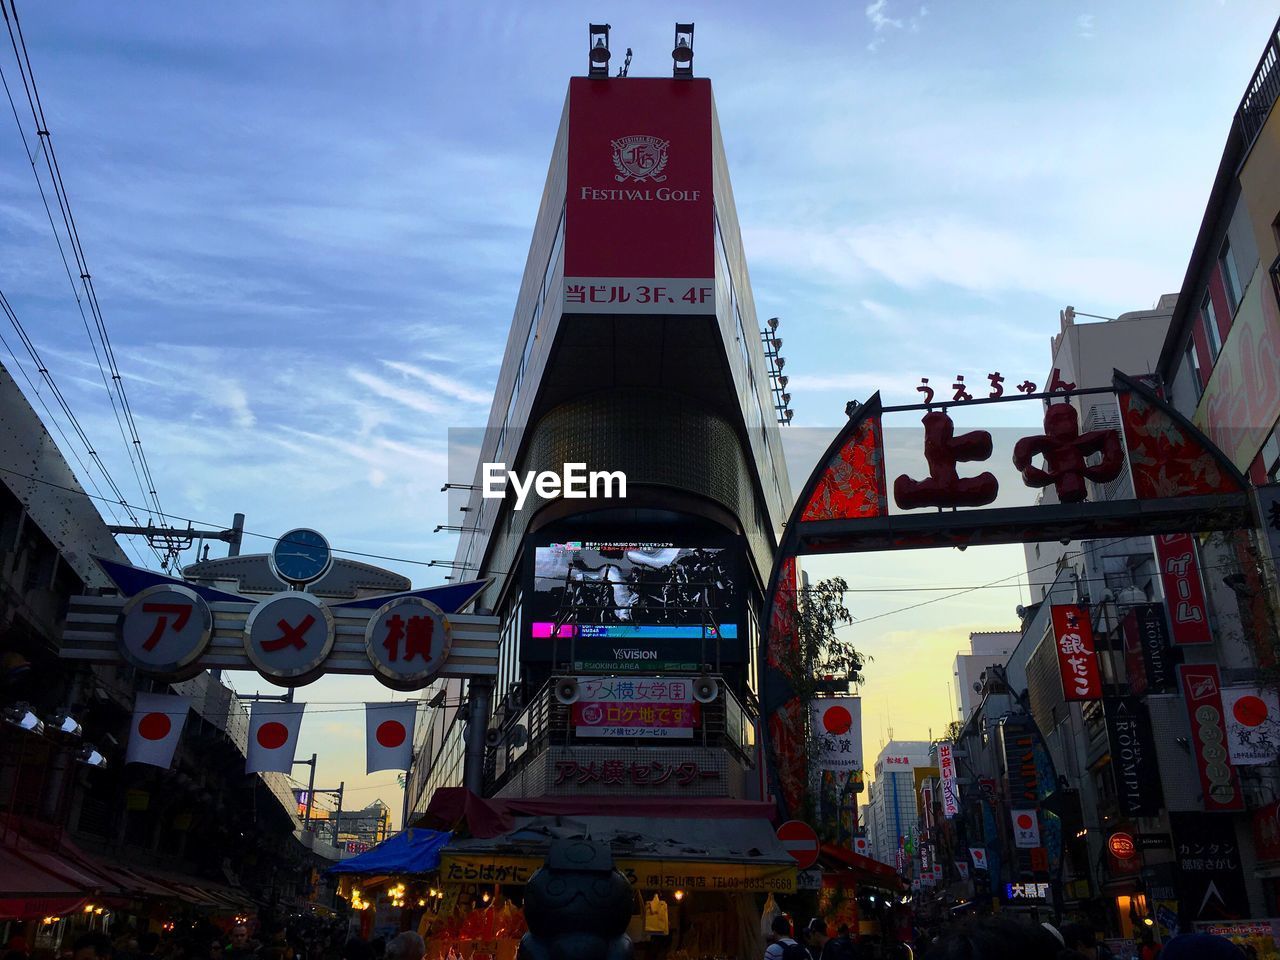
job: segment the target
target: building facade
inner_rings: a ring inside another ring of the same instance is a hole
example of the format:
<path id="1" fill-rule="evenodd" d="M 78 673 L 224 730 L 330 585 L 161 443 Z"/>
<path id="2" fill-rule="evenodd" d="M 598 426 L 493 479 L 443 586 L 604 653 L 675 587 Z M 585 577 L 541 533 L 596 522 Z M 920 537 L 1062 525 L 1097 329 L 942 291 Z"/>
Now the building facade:
<path id="1" fill-rule="evenodd" d="M 919 822 L 917 771 L 930 767 L 930 744 L 926 741 L 890 740 L 878 754 L 874 767 L 874 778 L 868 790 L 868 800 L 864 814 L 872 858 L 886 864 L 900 868 L 898 852 L 903 851 L 902 865 L 909 862 L 908 847 L 915 843 Z"/>
<path id="2" fill-rule="evenodd" d="M 763 778 L 756 739 L 757 616 L 784 512 L 791 502 L 762 337 L 776 334 L 757 319 L 709 80 L 579 77 L 570 83 L 493 403 L 469 497 L 455 505 L 464 523 L 454 565 L 456 578 L 489 580 L 478 603 L 501 617 L 500 673 L 492 691 L 442 683 L 443 703 L 421 735 L 410 783 L 411 809 L 421 814 L 439 787 L 461 785 L 496 798 L 624 794 L 760 800 Z M 598 490 L 576 499 L 531 493 L 526 501 L 485 495 L 486 478 L 495 463 L 522 476 L 574 464 L 627 476 L 625 500 Z M 622 701 L 664 698 L 680 706 L 660 720 L 643 719 Z M 693 681 L 713 678 L 714 696 L 690 703 Z M 469 721 L 489 733 L 482 747 L 464 736 Z M 672 767 L 698 771 L 693 782 L 664 775 Z M 578 693 L 557 695 L 557 682 L 572 678 Z M 657 735 L 648 723 L 677 724 Z"/>
<path id="3" fill-rule="evenodd" d="M 985 674 L 993 667 L 1003 667 L 1016 645 L 1020 635 L 1018 631 L 982 631 L 969 634 L 969 651 L 957 653 L 953 666 L 953 679 L 957 700 L 957 719 L 963 724 L 980 702 L 980 693 Z"/>

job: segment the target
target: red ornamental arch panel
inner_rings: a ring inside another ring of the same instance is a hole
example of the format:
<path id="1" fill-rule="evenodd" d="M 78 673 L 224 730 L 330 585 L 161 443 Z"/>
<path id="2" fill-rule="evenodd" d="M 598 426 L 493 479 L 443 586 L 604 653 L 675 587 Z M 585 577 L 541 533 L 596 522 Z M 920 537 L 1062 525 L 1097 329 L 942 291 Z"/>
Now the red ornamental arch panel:
<path id="1" fill-rule="evenodd" d="M 907 477 L 897 478 L 908 497 L 897 497 L 900 513 L 889 514 L 882 416 L 887 412 L 925 411 L 927 454 L 932 435 L 935 455 L 956 453 L 949 447 L 964 442 L 955 460 L 983 460 L 990 456 L 990 436 L 981 430 L 955 437 L 947 410 L 963 403 L 884 408 L 878 393 L 856 408 L 818 462 L 792 510 L 775 559 L 761 620 L 762 704 L 765 746 L 772 790 L 785 815 L 800 809 L 807 783 L 804 708 L 785 672 L 786 652 L 796 649 L 797 557 L 808 554 L 1147 535 L 1231 529 L 1250 524 L 1247 481 L 1220 450 L 1146 385 L 1115 371 L 1112 388 L 1120 414 L 1120 427 L 1080 434 L 1074 408 L 1070 416 L 1053 404 L 1078 393 L 1106 394 L 1106 388 L 1008 398 L 1046 402 L 1044 431 L 1015 445 L 1014 464 L 1029 487 L 1056 486 L 1062 502 L 1029 507 L 985 508 L 995 500 L 994 476 L 985 488 L 952 504 L 966 509 L 915 511 L 943 495 Z M 1090 502 L 1084 481 L 1108 482 L 1126 475 L 1133 489 L 1133 499 Z"/>

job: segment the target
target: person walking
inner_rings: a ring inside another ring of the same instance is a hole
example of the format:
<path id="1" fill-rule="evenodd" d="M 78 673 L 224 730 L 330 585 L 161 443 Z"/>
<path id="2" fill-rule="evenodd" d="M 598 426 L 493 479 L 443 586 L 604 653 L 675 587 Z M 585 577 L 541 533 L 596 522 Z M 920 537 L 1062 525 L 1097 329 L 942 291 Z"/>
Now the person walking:
<path id="1" fill-rule="evenodd" d="M 837 935 L 829 939 L 823 947 L 820 956 L 820 960 L 856 960 L 855 946 L 850 934 L 850 930 L 848 924 L 841 924 L 837 930 Z"/>
<path id="2" fill-rule="evenodd" d="M 414 931 L 406 931 L 399 934 L 388 943 L 386 950 L 386 960 L 424 960 L 426 949 L 424 939 Z"/>
<path id="3" fill-rule="evenodd" d="M 784 914 L 780 914 L 772 920 L 772 940 L 766 948 L 764 955 L 764 960 L 813 960 L 807 949 L 791 936 L 791 926 L 790 919 Z"/>

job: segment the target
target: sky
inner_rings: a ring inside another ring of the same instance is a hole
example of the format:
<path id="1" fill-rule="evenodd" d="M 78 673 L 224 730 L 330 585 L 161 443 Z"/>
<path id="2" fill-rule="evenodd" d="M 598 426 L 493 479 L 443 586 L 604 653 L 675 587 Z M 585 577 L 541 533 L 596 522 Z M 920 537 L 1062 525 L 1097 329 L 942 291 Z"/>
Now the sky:
<path id="1" fill-rule="evenodd" d="M 795 416 L 788 447 L 793 486 L 800 486 L 850 398 L 913 402 L 919 377 L 984 383 L 987 371 L 1042 381 L 1062 307 L 1112 317 L 1178 290 L 1231 119 L 1276 18 L 1274 5 L 1240 0 L 1124 3 L 704 3 L 635 12 L 608 4 L 240 2 L 203 5 L 24 1 L 18 8 L 66 190 L 164 510 L 216 529 L 243 511 L 249 532 L 274 536 L 301 524 L 321 529 L 337 548 L 379 554 L 422 587 L 439 581 L 426 561 L 453 557 L 454 540 L 431 530 L 446 519 L 447 429 L 485 423 L 569 76 L 586 72 L 586 24 L 608 19 L 614 51 L 635 50 L 631 76 L 667 75 L 673 22 L 696 21 L 694 73 L 712 78 L 759 316 L 780 316 Z M 890 729 L 898 739 L 936 737 L 949 719 L 950 661 L 971 630 L 1015 627 L 1021 547 L 810 561 L 812 576 L 843 575 L 852 585 L 850 638 L 873 657 L 864 687 L 865 751 L 873 756 Z M 0 115 L 0 285 L 109 469 L 132 502 L 142 502 L 16 123 Z M 299 755 L 320 752 L 319 781 L 346 782 L 349 807 L 380 797 L 399 810 L 394 774 L 364 775 L 361 700 L 390 698 L 374 680 L 327 679 L 302 690 L 324 713 L 304 723 Z M 991 423 L 1034 426 L 1037 413 L 1014 404 Z M 1005 583 L 946 600 L 947 590 L 1004 579 Z M 268 689 L 251 674 L 237 675 L 238 690 Z M 0 69 L 16 83 L 14 54 L 3 49 Z M 264 552 L 270 542 L 248 537 L 244 552 Z"/>

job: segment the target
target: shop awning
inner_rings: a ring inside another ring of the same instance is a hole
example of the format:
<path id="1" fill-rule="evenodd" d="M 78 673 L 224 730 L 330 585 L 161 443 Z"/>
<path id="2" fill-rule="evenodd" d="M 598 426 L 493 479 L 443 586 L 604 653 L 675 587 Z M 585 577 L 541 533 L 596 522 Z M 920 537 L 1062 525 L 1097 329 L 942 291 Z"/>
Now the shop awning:
<path id="1" fill-rule="evenodd" d="M 35 919 L 52 915 L 62 915 L 78 909 L 86 902 L 87 893 L 60 876 L 44 871 L 11 850 L 0 847 L 0 919 Z"/>
<path id="2" fill-rule="evenodd" d="M 823 843 L 820 848 L 820 866 L 833 869 L 824 869 L 824 884 L 827 877 L 833 874 L 838 875 L 843 872 L 851 875 L 855 881 L 876 885 L 891 891 L 902 891 L 908 889 L 902 879 L 892 867 L 836 844 Z"/>
<path id="3" fill-rule="evenodd" d="M 616 866 L 641 890 L 669 890 L 790 893 L 795 890 L 796 877 L 795 862 L 779 842 L 768 819 L 679 819 L 667 821 L 648 817 L 588 816 L 572 818 L 516 818 L 516 829 L 497 837 L 455 840 L 441 854 L 441 880 L 448 882 L 523 884 L 544 861 L 552 839 L 582 837 L 610 844 Z"/>
<path id="4" fill-rule="evenodd" d="M 453 836 L 451 832 L 431 830 L 424 828 L 411 828 L 394 835 L 358 856 L 339 862 L 325 872 L 337 874 L 381 875 L 427 873 L 438 869 L 441 859 L 441 851 Z"/>

